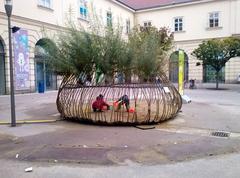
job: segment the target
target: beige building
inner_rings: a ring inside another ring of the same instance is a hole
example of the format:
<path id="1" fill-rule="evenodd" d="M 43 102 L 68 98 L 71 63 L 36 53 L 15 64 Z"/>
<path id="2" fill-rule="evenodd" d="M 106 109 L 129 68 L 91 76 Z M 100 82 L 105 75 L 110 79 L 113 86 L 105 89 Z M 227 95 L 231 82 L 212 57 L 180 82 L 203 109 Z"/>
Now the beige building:
<path id="1" fill-rule="evenodd" d="M 45 64 L 43 55 L 44 51 L 43 46 L 48 40 L 49 33 L 52 37 L 60 29 L 64 29 L 69 18 L 77 24 L 80 23 L 84 26 L 87 26 L 89 22 L 89 16 L 94 13 L 101 19 L 104 24 L 114 24 L 119 23 L 123 25 L 124 32 L 127 34 L 133 26 L 138 24 L 147 26 L 150 25 L 158 27 L 168 26 L 175 34 L 175 43 L 173 52 L 183 48 L 186 54 L 186 74 L 189 79 L 195 79 L 201 82 L 211 82 L 212 78 L 211 69 L 200 66 L 196 66 L 196 60 L 191 54 L 201 41 L 212 38 L 222 38 L 232 36 L 240 36 L 240 0 L 150 0 L 54 0 L 13 0 L 12 26 L 17 26 L 21 28 L 13 37 L 15 73 L 15 88 L 17 93 L 30 92 L 34 92 L 38 90 L 39 86 L 44 86 L 45 90 L 51 90 L 56 89 L 60 82 L 60 78 L 49 71 Z M 0 94 L 4 94 L 9 93 L 10 84 L 9 79 L 8 38 L 7 19 L 4 7 L 4 2 L 0 0 Z M 237 76 L 240 72 L 240 60 L 237 58 L 229 60 L 224 69 L 222 78 L 225 83 L 237 83 Z M 176 64 L 170 60 L 170 69 L 169 76 L 172 81 L 176 81 Z"/>
<path id="2" fill-rule="evenodd" d="M 167 4 L 157 5 L 147 8 L 147 6 L 143 9 L 138 9 L 135 17 L 137 22 L 138 23 L 143 25 L 150 24 L 157 27 L 161 27 L 165 26 L 170 28 L 174 32 L 175 50 L 182 49 L 185 51 L 188 57 L 186 72 L 188 79 L 195 79 L 201 82 L 214 82 L 215 79 L 214 74 L 210 67 L 196 66 L 196 59 L 191 54 L 194 49 L 204 40 L 215 38 L 223 38 L 233 36 L 240 36 L 240 0 L 199 0 L 185 1 L 185 3 L 177 3 L 177 0 L 176 0 L 168 2 L 175 2 L 175 4 Z M 231 83 L 236 83 L 238 79 L 238 75 L 240 72 L 240 61 L 238 57 L 230 60 L 222 71 L 222 75 L 221 78 L 222 82 Z M 173 67 L 170 71 L 170 79 L 175 82 L 177 77 L 174 67 L 174 64 Z M 178 1 L 183 2 L 182 0 Z"/>

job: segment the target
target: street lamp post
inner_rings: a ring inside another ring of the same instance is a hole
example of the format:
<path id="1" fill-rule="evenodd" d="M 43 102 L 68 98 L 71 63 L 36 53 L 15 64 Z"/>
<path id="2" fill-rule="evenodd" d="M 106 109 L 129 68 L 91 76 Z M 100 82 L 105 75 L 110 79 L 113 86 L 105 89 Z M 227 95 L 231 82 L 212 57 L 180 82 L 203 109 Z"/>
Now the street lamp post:
<path id="1" fill-rule="evenodd" d="M 16 121 L 15 108 L 15 104 L 14 87 L 13 68 L 12 53 L 12 41 L 11 32 L 12 34 L 11 22 L 10 18 L 12 14 L 12 1 L 10 0 L 5 0 L 5 9 L 8 19 L 8 25 L 9 43 L 9 54 L 10 72 L 10 86 L 11 104 L 11 126 L 14 127 L 16 126 Z"/>

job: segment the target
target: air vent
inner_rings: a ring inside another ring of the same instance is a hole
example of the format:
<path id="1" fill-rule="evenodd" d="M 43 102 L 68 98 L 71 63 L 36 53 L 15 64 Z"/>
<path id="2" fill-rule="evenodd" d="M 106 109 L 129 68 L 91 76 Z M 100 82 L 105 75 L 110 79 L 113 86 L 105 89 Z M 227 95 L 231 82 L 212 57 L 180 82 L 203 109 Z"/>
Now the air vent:
<path id="1" fill-rule="evenodd" d="M 230 135 L 230 133 L 229 132 L 217 131 L 216 132 L 212 132 L 211 134 L 212 136 L 221 137 L 229 137 Z"/>

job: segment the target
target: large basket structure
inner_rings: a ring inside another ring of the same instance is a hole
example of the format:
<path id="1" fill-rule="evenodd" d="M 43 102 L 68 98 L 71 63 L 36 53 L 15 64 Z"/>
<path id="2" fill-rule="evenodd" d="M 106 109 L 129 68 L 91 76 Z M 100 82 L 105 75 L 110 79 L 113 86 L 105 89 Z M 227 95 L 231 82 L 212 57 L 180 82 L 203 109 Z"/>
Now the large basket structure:
<path id="1" fill-rule="evenodd" d="M 57 108 L 63 118 L 72 120 L 92 122 L 97 124 L 116 125 L 127 125 L 150 124 L 154 124 L 168 120 L 176 116 L 181 108 L 182 104 L 181 96 L 174 86 L 169 81 L 165 75 L 161 75 L 158 79 L 150 83 L 128 83 L 105 85 L 90 85 L 79 84 L 78 80 L 75 76 L 65 77 L 59 89 L 57 100 Z M 92 108 L 92 104 L 96 98 L 100 94 L 104 96 L 104 100 L 110 105 L 110 110 L 105 110 L 101 112 L 94 112 Z M 114 105 L 114 102 L 124 95 L 128 95 L 130 102 L 130 109 L 129 113 L 124 106 L 117 109 Z"/>

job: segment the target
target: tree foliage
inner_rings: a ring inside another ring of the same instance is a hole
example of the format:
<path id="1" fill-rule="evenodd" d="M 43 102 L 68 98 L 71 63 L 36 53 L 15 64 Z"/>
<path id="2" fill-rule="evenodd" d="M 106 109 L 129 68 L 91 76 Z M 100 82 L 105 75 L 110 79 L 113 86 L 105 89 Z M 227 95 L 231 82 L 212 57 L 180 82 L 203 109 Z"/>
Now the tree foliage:
<path id="1" fill-rule="evenodd" d="M 141 79 L 147 79 L 147 80 L 163 71 L 163 62 L 168 51 L 171 48 L 173 36 L 169 32 L 167 28 L 162 28 L 159 30 L 153 27 L 146 28 L 140 27 L 135 27 L 130 35 L 128 40 L 123 38 L 122 28 L 118 25 L 114 28 L 112 27 L 104 28 L 96 22 L 87 32 L 82 28 L 78 28 L 71 24 L 67 31 L 59 33 L 54 40 L 56 45 L 55 46 L 51 45 L 46 46 L 47 52 L 48 62 L 51 67 L 51 69 L 61 75 L 67 76 L 72 75 L 78 77 L 84 74 L 86 76 L 91 76 L 96 75 L 96 71 L 113 80 L 116 73 L 121 73 L 126 77 L 135 74 Z"/>
<path id="2" fill-rule="evenodd" d="M 240 56 L 240 39 L 231 37 L 224 39 L 213 39 L 206 41 L 200 44 L 198 48 L 194 50 L 192 54 L 199 60 L 201 60 L 203 65 L 205 66 L 207 65 L 211 66 L 215 69 L 216 73 L 216 88 L 218 88 L 219 72 L 225 65 L 227 61 L 228 61 L 232 58 L 238 56 Z"/>
<path id="3" fill-rule="evenodd" d="M 134 73 L 138 75 L 141 78 L 147 80 L 151 79 L 151 77 L 155 76 L 164 71 L 164 60 L 166 59 L 166 55 L 167 53 L 170 49 L 172 45 L 173 36 L 169 31 L 167 28 L 160 28 L 160 30 L 154 27 L 135 27 L 132 31 L 132 32 L 129 36 L 129 45 L 132 52 L 132 65 Z"/>
<path id="4" fill-rule="evenodd" d="M 52 70 L 61 75 L 75 75 L 77 76 L 84 72 L 88 74 L 92 73 L 94 61 L 98 58 L 99 50 L 97 46 L 94 46 L 93 38 L 87 33 L 85 31 L 81 31 L 81 32 L 74 28 L 69 28 L 67 32 L 59 32 L 55 41 L 56 46 L 49 45 L 44 48 L 48 50 L 47 51 L 48 63 L 51 67 Z"/>

